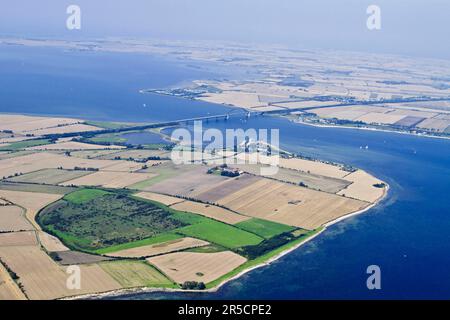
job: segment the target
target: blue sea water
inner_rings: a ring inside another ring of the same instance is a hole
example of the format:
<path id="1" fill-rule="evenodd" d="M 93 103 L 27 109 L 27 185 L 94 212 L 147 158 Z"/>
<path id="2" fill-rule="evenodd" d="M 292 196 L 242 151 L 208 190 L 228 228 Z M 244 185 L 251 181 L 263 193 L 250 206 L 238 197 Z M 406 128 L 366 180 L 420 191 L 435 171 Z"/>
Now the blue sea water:
<path id="1" fill-rule="evenodd" d="M 319 299 L 406 299 L 450 299 L 450 140 L 426 138 L 401 134 L 348 129 L 314 127 L 296 124 L 280 118 L 258 117 L 248 119 L 232 118 L 228 121 L 203 123 L 204 127 L 227 128 L 279 128 L 281 148 L 318 158 L 351 164 L 364 169 L 389 183 L 390 191 L 384 202 L 363 214 L 350 218 L 332 226 L 315 239 L 266 267 L 254 270 L 225 285 L 216 293 L 158 293 L 136 294 L 116 297 L 120 299 Z M 0 50 L 0 112 L 52 114 L 118 121 L 152 121 L 186 118 L 213 113 L 221 113 L 228 109 L 221 106 L 152 95 L 143 96 L 135 92 L 141 88 L 170 86 L 186 80 L 217 75 L 207 70 L 190 67 L 185 63 L 143 55 L 123 55 L 100 53 L 63 52 L 53 49 L 27 49 L 15 47 Z M 366 267 L 374 264 L 380 266 L 382 290 L 371 291 L 366 288 Z M 142 102 L 153 107 L 149 109 L 142 108 Z"/>
<path id="2" fill-rule="evenodd" d="M 136 122 L 154 122 L 181 119 L 204 115 L 206 109 L 208 114 L 224 114 L 229 108 L 199 101 L 188 102 L 174 97 L 139 93 L 140 89 L 168 87 L 196 79 L 208 78 L 216 75 L 193 62 L 187 63 L 161 56 L 157 57 L 143 54 L 125 54 L 102 52 L 87 52 L 71 51 L 55 48 L 31 48 L 9 45 L 0 45 L 0 111 L 2 112 L 84 117 L 93 120 L 108 120 Z"/>
<path id="3" fill-rule="evenodd" d="M 145 132 L 141 132 L 125 133 L 120 135 L 120 138 L 124 138 L 127 139 L 127 143 L 135 145 L 156 144 L 169 144 L 170 142 L 164 139 L 163 138 L 162 136 L 155 133 L 144 131 Z"/>
<path id="4" fill-rule="evenodd" d="M 321 128 L 295 124 L 279 118 L 260 117 L 248 120 L 235 119 L 227 123 L 214 123 L 210 126 L 222 128 L 280 128 L 280 140 L 282 148 L 317 158 L 349 164 L 362 168 L 389 183 L 390 189 L 388 196 L 380 205 L 361 215 L 350 218 L 330 227 L 317 238 L 270 265 L 253 271 L 227 284 L 216 293 L 198 294 L 174 294 L 168 295 L 155 293 L 130 297 L 140 299 L 146 298 L 263 299 L 383 299 L 391 298 L 404 299 L 450 298 L 450 198 L 450 140 L 435 139 L 402 134 L 338 128 Z M 366 288 L 366 267 L 374 264 L 380 266 L 382 275 L 382 290 L 371 291 Z"/>

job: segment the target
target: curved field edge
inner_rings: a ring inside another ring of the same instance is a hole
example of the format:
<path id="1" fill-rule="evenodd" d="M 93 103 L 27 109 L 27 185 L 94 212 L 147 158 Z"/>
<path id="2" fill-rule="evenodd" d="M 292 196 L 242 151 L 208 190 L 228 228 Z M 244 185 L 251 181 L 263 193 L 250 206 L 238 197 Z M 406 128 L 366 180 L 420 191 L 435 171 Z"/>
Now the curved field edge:
<path id="1" fill-rule="evenodd" d="M 360 211 L 348 214 L 330 222 L 321 227 L 311 231 L 305 237 L 299 238 L 283 245 L 253 260 L 248 261 L 237 268 L 213 281 L 206 284 L 206 290 L 188 290 L 152 287 L 142 289 L 138 291 L 138 289 L 129 289 L 117 290 L 100 294 L 94 294 L 77 297 L 73 297 L 74 299 L 87 297 L 116 296 L 136 293 L 155 292 L 213 292 L 218 290 L 228 282 L 238 278 L 243 275 L 255 269 L 263 267 L 291 252 L 317 237 L 329 227 L 336 223 L 337 223 L 353 216 L 361 214 L 377 206 L 386 199 L 390 189 L 389 184 L 386 183 L 386 190 L 381 198 L 380 198 L 370 206 Z"/>
<path id="2" fill-rule="evenodd" d="M 326 227 L 322 227 L 309 232 L 304 236 L 277 248 L 253 260 L 249 260 L 237 268 L 222 276 L 217 279 L 206 284 L 206 290 L 197 290 L 193 289 L 185 290 L 180 288 L 179 286 L 175 287 L 151 286 L 153 287 L 126 288 L 103 293 L 96 293 L 66 298 L 63 299 L 83 299 L 91 297 L 102 297 L 117 296 L 137 293 L 156 292 L 212 292 L 216 291 L 225 284 L 230 281 L 238 278 L 242 275 L 253 270 L 264 266 L 278 259 L 316 237 L 326 229 Z M 157 270 L 157 267 L 152 266 Z"/>
<path id="3" fill-rule="evenodd" d="M 371 205 L 359 211 L 348 214 L 327 223 L 319 228 L 308 232 L 302 237 L 285 244 L 255 259 L 248 261 L 237 268 L 217 279 L 206 284 L 207 291 L 216 291 L 223 285 L 229 281 L 239 278 L 242 275 L 253 270 L 264 266 L 278 259 L 296 249 L 319 235 L 329 227 L 337 223 L 357 215 L 364 213 L 373 208 L 381 204 L 386 199 L 390 189 L 389 183 L 384 182 L 386 186 L 385 192 L 383 194 L 378 200 Z"/>
<path id="4" fill-rule="evenodd" d="M 252 260 L 249 260 L 237 268 L 217 279 L 213 281 L 206 284 L 206 289 L 218 288 L 226 282 L 241 275 L 254 269 L 257 267 L 261 267 L 267 263 L 271 261 L 285 253 L 310 240 L 324 230 L 326 228 L 322 227 L 315 230 L 310 231 L 303 236 L 290 242 L 283 245 L 259 257 Z"/>
<path id="5" fill-rule="evenodd" d="M 73 250 L 93 254 L 103 255 L 117 251 L 166 242 L 188 236 L 214 243 L 220 246 L 231 249 L 242 246 L 259 244 L 264 238 L 253 232 L 206 217 L 191 212 L 181 211 L 177 210 L 158 202 L 138 197 L 132 194 L 129 197 L 138 201 L 151 204 L 168 212 L 177 220 L 186 224 L 186 226 L 163 232 L 154 236 L 133 241 L 113 245 L 102 248 L 92 249 L 81 247 L 77 244 L 84 245 L 90 240 L 55 229 L 52 225 L 47 225 L 42 223 L 42 215 L 50 210 L 62 200 L 78 203 L 84 202 L 77 199 L 73 199 L 74 195 L 83 195 L 85 191 L 90 195 L 93 193 L 100 196 L 114 192 L 109 190 L 86 188 L 72 192 L 66 195 L 63 199 L 56 201 L 40 210 L 36 217 L 36 221 L 43 230 L 57 237 L 69 248 Z M 208 231 L 210 229 L 218 229 L 222 235 L 231 233 L 235 235 L 236 239 L 232 238 L 225 242 L 213 232 L 209 232 L 206 234 L 199 234 L 206 229 Z"/>
<path id="6" fill-rule="evenodd" d="M 170 286 L 161 286 L 141 287 L 127 288 L 101 293 L 94 293 L 81 296 L 70 297 L 69 299 L 74 299 L 92 296 L 108 296 L 125 294 L 129 294 L 135 292 L 187 292 L 191 291 L 198 292 L 209 292 L 218 290 L 223 285 L 229 281 L 239 278 L 240 276 L 257 268 L 262 267 L 280 258 L 321 234 L 328 227 L 336 223 L 351 217 L 365 212 L 379 205 L 387 197 L 389 190 L 389 184 L 386 183 L 386 188 L 383 196 L 371 205 L 359 211 L 351 213 L 329 222 L 321 227 L 306 233 L 301 237 L 287 243 L 254 259 L 249 260 L 240 266 L 226 274 L 206 284 L 206 290 L 183 290 L 178 285 Z M 174 211 L 179 214 L 186 214 L 186 212 L 178 211 L 152 200 L 143 199 L 161 207 L 167 207 L 169 211 Z M 202 217 L 192 213 L 188 215 L 190 219 L 202 218 Z M 152 267 L 159 271 L 163 275 L 167 276 L 152 264 Z M 134 247 L 143 245 L 139 243 L 133 246 Z M 149 240 L 152 238 L 140 240 L 142 241 Z M 99 254 L 97 251 L 93 253 Z M 129 243 L 123 245 L 129 245 Z"/>

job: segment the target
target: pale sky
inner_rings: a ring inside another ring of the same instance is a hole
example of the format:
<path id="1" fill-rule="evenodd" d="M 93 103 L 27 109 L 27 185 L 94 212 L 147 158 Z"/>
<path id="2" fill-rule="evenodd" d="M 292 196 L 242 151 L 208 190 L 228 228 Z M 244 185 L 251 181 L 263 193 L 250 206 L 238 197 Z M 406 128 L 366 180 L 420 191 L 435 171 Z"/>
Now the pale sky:
<path id="1" fill-rule="evenodd" d="M 72 37 L 81 38 L 115 36 L 145 37 L 162 39 L 213 40 L 228 40 L 242 42 L 280 43 L 297 47 L 395 53 L 417 56 L 450 58 L 450 0 L 444 0 L 127 0 L 37 0 L 18 0 L 12 1 L 0 0 L 0 35 L 30 37 Z M 66 26 L 66 7 L 71 4 L 80 5 L 82 12 L 82 31 L 67 31 Z M 369 31 L 366 26 L 366 8 L 372 4 L 378 5 L 381 9 L 381 31 Z"/>

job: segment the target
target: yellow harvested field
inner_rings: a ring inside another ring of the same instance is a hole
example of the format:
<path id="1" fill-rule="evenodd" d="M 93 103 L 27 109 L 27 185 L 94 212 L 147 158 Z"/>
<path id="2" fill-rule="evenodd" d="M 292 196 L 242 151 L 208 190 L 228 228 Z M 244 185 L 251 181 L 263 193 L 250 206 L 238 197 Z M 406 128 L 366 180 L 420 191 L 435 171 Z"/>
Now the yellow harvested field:
<path id="1" fill-rule="evenodd" d="M 340 167 L 335 165 L 325 163 L 317 161 L 313 161 L 296 158 L 284 159 L 286 158 L 280 158 L 279 162 L 279 166 L 284 168 L 302 171 L 305 172 L 320 175 L 336 178 L 342 178 L 348 174 L 348 172 L 344 170 Z"/>
<path id="2" fill-rule="evenodd" d="M 344 178 L 344 179 L 353 182 L 344 189 L 338 192 L 337 194 L 356 199 L 373 203 L 375 202 L 383 196 L 386 188 L 378 188 L 373 185 L 383 183 L 381 180 L 377 179 L 363 170 L 357 170 Z"/>
<path id="3" fill-rule="evenodd" d="M 433 131 L 442 132 L 446 130 L 446 128 L 450 126 L 450 120 L 441 119 L 437 119 L 431 118 L 432 119 L 427 119 L 421 122 L 417 125 L 417 127 L 431 130 Z"/>
<path id="4" fill-rule="evenodd" d="M 54 202 L 60 199 L 64 195 L 58 194 L 52 194 L 32 192 L 15 191 L 7 190 L 0 190 L 0 197 L 9 201 L 23 208 L 25 208 L 28 221 L 30 221 L 37 230 L 41 229 L 35 221 L 35 217 L 39 210 L 43 208 L 49 204 Z"/>
<path id="5" fill-rule="evenodd" d="M 205 253 L 185 252 L 173 253 L 155 257 L 149 258 L 147 260 L 172 279 L 178 283 L 183 283 L 186 281 L 194 281 L 208 283 L 230 272 L 239 266 L 246 262 L 246 258 L 238 255 L 230 251 L 223 251 L 225 252 L 211 253 Z"/>
<path id="6" fill-rule="evenodd" d="M 158 166 L 163 164 L 171 160 L 149 160 L 145 163 L 149 168 Z"/>
<path id="7" fill-rule="evenodd" d="M 100 171 L 91 174 L 62 183 L 61 185 L 69 186 L 73 185 L 78 186 L 100 186 L 110 188 L 124 188 L 134 184 L 151 178 L 156 176 L 156 174 L 148 173 L 140 173 L 120 172 L 104 171 Z"/>
<path id="8" fill-rule="evenodd" d="M 26 300 L 26 297 L 11 277 L 5 267 L 0 263 L 0 301 L 13 300 Z"/>
<path id="9" fill-rule="evenodd" d="M 213 103 L 231 105 L 239 107 L 248 108 L 252 108 L 261 106 L 265 106 L 268 104 L 263 102 L 259 101 L 259 95 L 254 93 L 241 92 L 237 91 L 225 91 L 221 93 L 209 93 L 204 96 L 200 97 L 201 100 Z"/>
<path id="10" fill-rule="evenodd" d="M 74 293 L 74 290 L 70 290 L 69 293 L 70 296 L 81 294 L 89 293 L 104 292 L 120 289 L 124 287 L 119 283 L 99 266 L 98 264 L 92 264 L 90 265 L 80 265 L 82 277 L 81 289 Z"/>
<path id="11" fill-rule="evenodd" d="M 69 125 L 60 126 L 52 127 L 48 127 L 43 129 L 33 130 L 27 133 L 31 133 L 37 136 L 52 134 L 60 134 L 69 133 L 82 132 L 95 131 L 102 130 L 101 128 L 89 125 L 83 124 L 73 124 Z"/>
<path id="12" fill-rule="evenodd" d="M 134 195 L 136 196 L 145 199 L 158 202 L 168 206 L 181 202 L 185 201 L 186 200 L 170 196 L 155 193 L 151 192 L 141 192 Z"/>
<path id="13" fill-rule="evenodd" d="M 55 252 L 68 251 L 69 249 L 57 238 L 43 231 L 39 231 L 37 232 L 38 238 L 42 246 L 49 252 Z"/>
<path id="14" fill-rule="evenodd" d="M 25 150 L 85 150 L 106 149 L 121 149 L 125 147 L 119 146 L 107 146 L 91 144 L 71 141 L 67 142 L 56 143 L 54 144 L 42 145 L 28 148 Z"/>
<path id="15" fill-rule="evenodd" d="M 131 161 L 115 160 L 111 160 L 114 162 L 109 165 L 103 168 L 104 171 L 116 171 L 129 172 L 133 172 L 142 169 L 142 168 L 144 164 Z M 97 160 L 100 161 L 102 160 Z"/>
<path id="16" fill-rule="evenodd" d="M 0 232 L 21 231 L 30 230 L 34 230 L 33 226 L 30 223 L 25 217 L 25 213 L 23 209 L 17 206 L 9 205 L 5 206 L 0 206 Z"/>
<path id="17" fill-rule="evenodd" d="M 327 106 L 339 104 L 338 102 L 334 101 L 316 101 L 310 100 L 308 101 L 288 102 L 279 103 L 275 103 L 274 105 L 289 109 L 298 109 L 314 107 Z"/>
<path id="18" fill-rule="evenodd" d="M 23 174 L 48 168 L 56 168 L 61 167 L 64 169 L 74 169 L 75 167 L 86 168 L 102 168 L 108 166 L 120 164 L 127 161 L 101 160 L 85 159 L 74 157 L 70 157 L 60 154 L 40 152 L 15 157 L 13 162 L 9 159 L 4 159 L 0 160 L 0 177 L 8 177 L 20 172 Z"/>
<path id="19" fill-rule="evenodd" d="M 166 158 L 170 156 L 170 151 L 160 150 L 137 149 L 126 149 L 118 151 L 114 152 L 109 155 L 106 154 L 100 158 L 104 159 L 108 159 L 112 160 L 116 158 L 117 157 L 119 157 L 124 160 L 132 158 L 133 159 L 144 159 L 150 157 L 155 157 L 157 156 L 161 158 Z"/>
<path id="20" fill-rule="evenodd" d="M 217 206 L 190 201 L 185 201 L 171 206 L 171 208 L 176 210 L 195 213 L 204 216 L 220 221 L 230 224 L 234 224 L 250 219 L 250 217 L 245 216 L 235 213 L 231 211 Z"/>
<path id="21" fill-rule="evenodd" d="M 33 133 L 29 131 L 50 128 L 54 128 L 59 126 L 63 126 L 73 124 L 77 124 L 81 122 L 81 121 L 77 119 L 65 118 L 57 118 L 39 117 L 19 115 L 5 115 L 1 114 L 0 117 L 0 130 L 11 130 L 16 133 L 18 132 L 29 133 Z"/>
<path id="22" fill-rule="evenodd" d="M 372 113 L 385 113 L 393 111 L 394 109 L 381 106 L 359 105 L 352 106 L 345 106 L 329 107 L 310 110 L 314 113 L 321 117 L 326 118 L 333 118 L 333 117 L 345 119 L 356 118 L 365 114 Z M 348 116 L 348 118 L 344 118 L 343 114 Z"/>
<path id="23" fill-rule="evenodd" d="M 107 155 L 114 154 L 119 152 L 121 151 L 115 150 L 101 150 L 93 149 L 95 150 L 72 151 L 70 156 L 75 157 L 87 159 L 93 159 L 98 157 L 102 157 Z"/>
<path id="24" fill-rule="evenodd" d="M 450 113 L 446 113 L 448 114 L 440 114 L 433 118 L 436 119 L 449 120 L 450 122 Z"/>
<path id="25" fill-rule="evenodd" d="M 37 246 L 38 242 L 37 241 L 35 232 L 29 231 L 25 231 L 27 232 L 23 232 L 1 233 L 0 236 L 0 247 L 19 246 Z"/>
<path id="26" fill-rule="evenodd" d="M 389 114 L 402 115 L 423 118 L 431 118 L 437 115 L 438 115 L 438 113 L 422 111 L 411 110 L 407 109 L 395 109 L 395 110 L 389 113 Z"/>
<path id="27" fill-rule="evenodd" d="M 66 273 L 66 268 L 61 267 L 57 264 L 46 254 L 36 246 L 17 246 L 15 247 L 0 247 L 0 257 L 18 276 L 27 296 L 31 299 L 52 299 L 96 292 L 102 292 L 120 289 L 121 287 L 113 278 L 97 265 L 84 265 L 80 266 L 81 278 L 81 289 L 69 289 L 67 286 L 67 280 L 70 275 Z"/>
<path id="28" fill-rule="evenodd" d="M 250 185 L 218 200 L 217 203 L 245 215 L 273 221 L 310 230 L 315 229 L 328 222 L 336 219 L 340 217 L 360 210 L 368 206 L 367 202 L 346 198 L 341 196 L 283 183 L 267 179 L 261 179 Z"/>
<path id="29" fill-rule="evenodd" d="M 366 114 L 354 119 L 356 121 L 361 121 L 365 123 L 372 124 L 393 124 L 406 117 L 405 115 L 401 115 L 389 113 L 372 113 L 374 112 Z"/>
<path id="30" fill-rule="evenodd" d="M 20 156 L 15 157 L 13 162 L 8 158 L 0 160 L 0 176 L 8 176 L 13 175 L 17 173 L 26 173 L 38 170 L 45 168 L 45 164 L 51 162 L 49 161 L 55 157 L 55 154 L 45 153 L 39 154 L 27 154 Z"/>
<path id="31" fill-rule="evenodd" d="M 366 114 L 370 112 L 377 113 L 384 113 L 390 110 L 382 107 L 358 106 L 346 106 L 342 107 L 323 108 L 311 110 L 312 113 L 314 113 L 320 117 L 325 118 L 335 118 L 343 120 L 353 120 Z"/>
<path id="32" fill-rule="evenodd" d="M 131 258 L 148 257 L 172 252 L 179 251 L 191 248 L 199 247 L 208 245 L 209 243 L 205 241 L 198 239 L 188 237 L 168 241 L 167 242 L 127 249 L 108 254 L 108 256 L 115 257 Z"/>
<path id="33" fill-rule="evenodd" d="M 423 111 L 428 112 L 433 112 L 437 113 L 450 114 L 450 105 L 449 101 L 423 101 L 422 102 L 400 103 L 402 104 L 394 103 L 396 104 L 391 104 L 389 105 L 396 108 L 407 109 L 411 109 Z"/>
<path id="34" fill-rule="evenodd" d="M 257 107 L 252 107 L 251 110 L 254 111 L 262 112 L 275 111 L 284 110 L 285 108 L 274 106 L 259 106 Z"/>

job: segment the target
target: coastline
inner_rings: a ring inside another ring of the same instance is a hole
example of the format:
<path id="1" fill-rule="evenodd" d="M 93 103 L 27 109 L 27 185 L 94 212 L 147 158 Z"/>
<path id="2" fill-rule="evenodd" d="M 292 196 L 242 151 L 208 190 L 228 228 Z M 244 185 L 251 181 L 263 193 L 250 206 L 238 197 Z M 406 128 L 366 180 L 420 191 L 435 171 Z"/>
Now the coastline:
<path id="1" fill-rule="evenodd" d="M 294 123 L 299 124 L 306 125 L 314 127 L 323 128 L 349 129 L 362 130 L 376 132 L 383 132 L 400 134 L 417 137 L 430 138 L 450 140 L 450 135 L 449 137 L 445 136 L 440 136 L 425 134 L 417 134 L 404 131 L 398 131 L 394 130 L 382 129 L 366 127 L 356 127 L 341 125 L 315 124 L 291 119 L 287 118 L 289 117 L 277 116 L 278 117 L 284 118 Z"/>
<path id="2" fill-rule="evenodd" d="M 366 130 L 368 131 L 383 132 L 402 134 L 419 137 L 432 138 L 443 139 L 450 140 L 450 136 L 444 136 L 425 134 L 421 134 L 413 133 L 406 131 L 392 130 L 379 128 L 361 127 L 357 127 L 342 125 L 318 124 L 310 123 L 293 119 L 281 114 L 268 114 L 266 115 L 263 111 L 262 116 L 270 116 L 288 120 L 288 121 L 299 124 L 302 124 L 314 127 L 325 128 L 353 129 Z M 254 110 L 245 108 L 230 104 L 222 103 L 208 102 L 210 103 L 218 105 L 227 107 L 233 109 L 238 109 L 242 110 L 246 112 L 255 112 Z M 206 101 L 204 100 L 196 98 L 190 100 L 201 101 Z M 183 97 L 179 97 L 177 98 L 189 100 L 189 98 Z M 158 93 L 153 93 L 159 95 L 165 95 Z M 175 97 L 172 95 L 166 95 L 168 96 Z"/>
<path id="3" fill-rule="evenodd" d="M 143 293 L 158 292 L 163 292 L 186 293 L 184 292 L 207 293 L 216 292 L 227 283 L 238 278 L 247 273 L 254 270 L 268 265 L 295 250 L 302 246 L 304 244 L 320 235 L 326 228 L 346 219 L 363 213 L 371 209 L 380 203 L 387 196 L 389 189 L 389 185 L 385 182 L 386 186 L 382 195 L 374 202 L 363 209 L 358 211 L 349 213 L 336 219 L 332 220 L 328 222 L 304 239 L 296 239 L 300 242 L 290 243 L 285 244 L 288 247 L 263 261 L 257 264 L 249 266 L 235 274 L 229 276 L 223 275 L 224 279 L 212 287 L 204 290 L 186 290 L 175 288 L 142 287 L 136 288 L 129 288 L 116 290 L 100 293 L 92 293 L 75 296 L 64 297 L 58 298 L 63 300 L 82 299 L 100 297 L 109 297 Z M 167 136 L 159 130 L 156 132 L 152 130 L 155 134 L 161 135 L 162 137 Z"/>
<path id="4" fill-rule="evenodd" d="M 136 294 L 155 293 L 212 293 L 216 292 L 227 283 L 237 279 L 246 274 L 254 270 L 267 266 L 292 252 L 322 234 L 328 227 L 347 219 L 364 213 L 375 207 L 387 198 L 390 188 L 389 184 L 383 181 L 386 186 L 383 195 L 373 203 L 365 208 L 345 215 L 330 221 L 325 224 L 316 232 L 307 238 L 284 250 L 265 261 L 261 263 L 243 270 L 235 275 L 222 281 L 218 284 L 211 288 L 203 290 L 188 290 L 168 288 L 143 287 L 137 288 L 122 289 L 100 293 L 87 294 L 83 295 L 61 298 L 57 300 L 73 300 L 95 298 L 100 298 L 117 297 Z"/>

